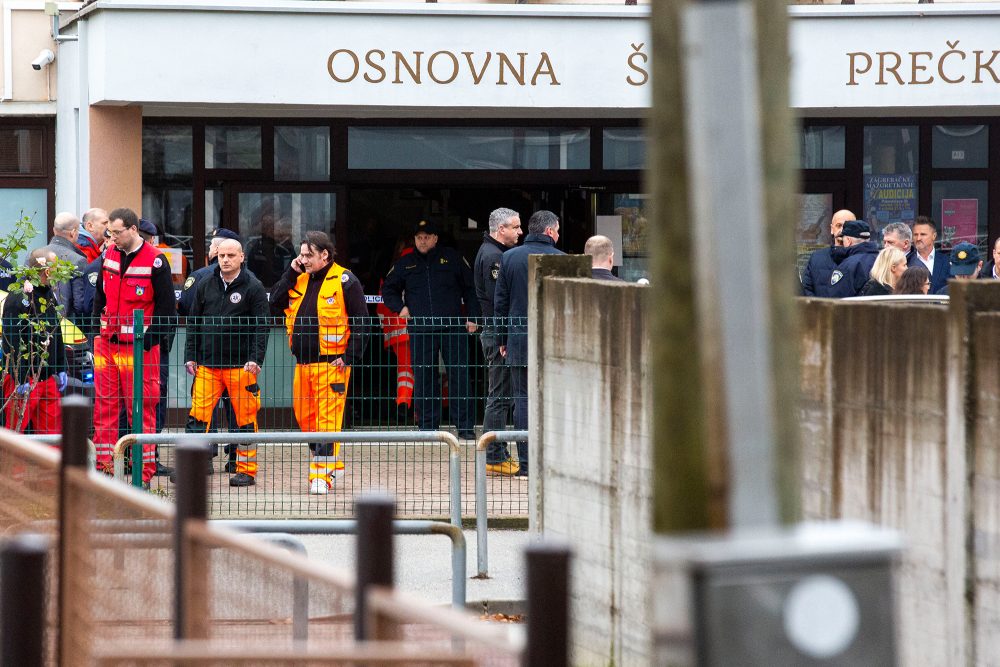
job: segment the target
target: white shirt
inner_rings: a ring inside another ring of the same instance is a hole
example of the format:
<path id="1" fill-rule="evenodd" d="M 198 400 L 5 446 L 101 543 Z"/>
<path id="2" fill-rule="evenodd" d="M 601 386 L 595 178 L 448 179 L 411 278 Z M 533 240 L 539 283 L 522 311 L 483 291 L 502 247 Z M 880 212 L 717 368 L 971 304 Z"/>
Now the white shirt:
<path id="1" fill-rule="evenodd" d="M 917 254 L 918 258 L 926 267 L 931 275 L 933 275 L 933 271 L 936 252 L 933 248 L 927 259 L 924 259 L 918 251 Z"/>

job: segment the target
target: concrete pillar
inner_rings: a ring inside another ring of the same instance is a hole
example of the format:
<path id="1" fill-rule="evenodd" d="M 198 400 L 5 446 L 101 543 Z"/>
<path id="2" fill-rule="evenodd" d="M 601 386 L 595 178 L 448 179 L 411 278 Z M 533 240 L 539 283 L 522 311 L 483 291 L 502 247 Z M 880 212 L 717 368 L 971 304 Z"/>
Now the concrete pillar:
<path id="1" fill-rule="evenodd" d="M 529 529 L 534 532 L 543 532 L 543 505 L 544 433 L 542 427 L 544 419 L 540 390 L 543 385 L 543 379 L 539 374 L 542 364 L 543 345 L 539 344 L 548 335 L 545 324 L 545 316 L 549 313 L 542 288 L 542 281 L 550 276 L 591 278 L 591 257 L 583 255 L 536 255 L 529 257 L 528 282 L 528 352 L 529 460 L 532 472 L 529 478 Z"/>
<path id="2" fill-rule="evenodd" d="M 90 151 L 89 155 L 90 185 L 89 201 L 91 206 L 98 206 L 109 210 L 120 207 L 129 207 L 141 215 L 142 209 L 142 108 L 137 106 L 118 107 L 102 106 L 91 106 L 89 110 L 90 132 Z"/>

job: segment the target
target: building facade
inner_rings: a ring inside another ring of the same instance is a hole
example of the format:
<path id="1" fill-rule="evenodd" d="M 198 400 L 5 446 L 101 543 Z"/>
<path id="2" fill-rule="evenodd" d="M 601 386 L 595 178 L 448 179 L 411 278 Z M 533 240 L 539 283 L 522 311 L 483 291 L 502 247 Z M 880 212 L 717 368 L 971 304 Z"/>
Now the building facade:
<path id="1" fill-rule="evenodd" d="M 48 223 L 56 211 L 129 205 L 162 226 L 169 243 L 185 251 L 194 267 L 203 261 L 206 233 L 218 225 L 236 229 L 245 237 L 255 270 L 267 283 L 291 260 L 300 234 L 312 228 L 335 232 L 341 260 L 359 274 L 372 294 L 398 243 L 420 218 L 434 218 L 445 231 L 443 237 L 472 256 L 493 208 L 505 206 L 527 213 L 544 206 L 562 215 L 565 248 L 579 252 L 586 237 L 598 230 L 620 242 L 621 274 L 634 279 L 645 273 L 644 119 L 650 99 L 648 6 L 282 2 L 98 2 L 60 5 L 60 42 L 55 43 L 44 2 L 4 0 L 3 87 L 0 118 L 0 231 L 22 210 Z M 847 206 L 877 227 L 925 213 L 939 222 L 943 245 L 970 238 L 984 245 L 1000 235 L 1000 179 L 992 168 L 1000 158 L 1000 10 L 988 3 L 974 5 L 791 6 L 792 103 L 801 116 L 802 210 L 796 238 L 802 253 L 827 242 L 826 221 L 834 210 Z M 55 61 L 35 71 L 30 64 L 45 48 L 54 51 Z"/>

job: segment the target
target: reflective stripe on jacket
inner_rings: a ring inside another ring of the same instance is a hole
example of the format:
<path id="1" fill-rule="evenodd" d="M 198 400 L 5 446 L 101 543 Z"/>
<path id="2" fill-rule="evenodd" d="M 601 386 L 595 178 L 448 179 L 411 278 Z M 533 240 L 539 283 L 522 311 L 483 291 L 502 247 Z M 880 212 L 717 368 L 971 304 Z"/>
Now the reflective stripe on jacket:
<path id="1" fill-rule="evenodd" d="M 154 263 L 159 257 L 159 252 L 149 242 L 144 242 L 123 274 L 121 273 L 122 253 L 113 244 L 105 251 L 101 274 L 106 303 L 101 315 L 101 335 L 108 338 L 115 334 L 117 342 L 132 342 L 134 335 L 133 326 L 134 322 L 133 311 L 138 308 L 144 311 L 144 320 L 147 327 L 151 324 L 155 305 L 152 278 Z"/>

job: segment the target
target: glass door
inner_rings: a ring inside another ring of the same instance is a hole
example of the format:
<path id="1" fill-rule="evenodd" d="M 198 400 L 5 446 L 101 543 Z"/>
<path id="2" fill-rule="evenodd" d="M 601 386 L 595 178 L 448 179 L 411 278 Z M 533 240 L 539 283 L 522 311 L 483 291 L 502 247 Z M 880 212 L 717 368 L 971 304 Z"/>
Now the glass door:
<path id="1" fill-rule="evenodd" d="M 260 186 L 242 184 L 231 187 L 229 198 L 233 217 L 226 226 L 238 231 L 245 243 L 247 266 L 268 288 L 277 281 L 298 253 L 303 236 L 310 231 L 320 231 L 328 234 L 337 242 L 339 192 L 335 191 L 302 191 L 303 189 L 280 191 L 271 184 Z"/>

